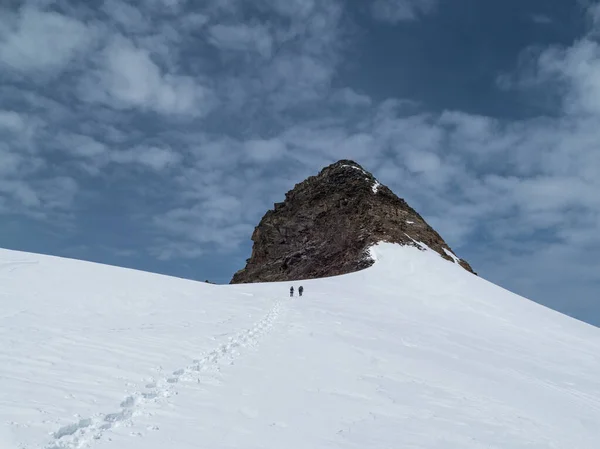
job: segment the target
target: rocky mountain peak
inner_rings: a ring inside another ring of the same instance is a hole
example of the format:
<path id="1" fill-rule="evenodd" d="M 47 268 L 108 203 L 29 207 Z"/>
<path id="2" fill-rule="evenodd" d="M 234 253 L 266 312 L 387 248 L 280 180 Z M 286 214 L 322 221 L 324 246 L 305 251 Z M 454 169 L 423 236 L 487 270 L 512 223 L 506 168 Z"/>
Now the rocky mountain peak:
<path id="1" fill-rule="evenodd" d="M 252 234 L 253 248 L 245 268 L 235 274 L 230 283 L 267 282 L 317 278 L 349 273 L 369 267 L 373 262 L 368 255 L 368 247 L 380 241 L 416 246 L 425 245 L 439 253 L 443 258 L 459 264 L 465 269 L 474 273 L 467 261 L 457 258 L 441 236 L 411 207 L 357 163 L 351 160 L 341 160 L 326 167 L 319 173 L 298 184 L 286 194 L 283 202 L 275 203 L 274 208 L 265 214 Z"/>

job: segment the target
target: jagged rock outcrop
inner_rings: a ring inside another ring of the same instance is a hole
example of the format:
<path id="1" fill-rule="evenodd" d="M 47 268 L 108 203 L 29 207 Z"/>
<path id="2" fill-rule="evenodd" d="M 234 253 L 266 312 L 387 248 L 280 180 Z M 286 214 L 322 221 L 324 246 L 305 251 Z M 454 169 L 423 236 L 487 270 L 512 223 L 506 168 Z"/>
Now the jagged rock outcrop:
<path id="1" fill-rule="evenodd" d="M 264 216 L 252 235 L 253 244 L 252 253 L 245 268 L 235 273 L 230 283 L 266 282 L 318 278 L 349 273 L 369 267 L 373 262 L 368 256 L 368 247 L 380 241 L 418 246 L 418 242 L 425 244 L 450 261 L 455 261 L 468 271 L 474 272 L 467 262 L 457 258 L 439 234 L 427 224 L 418 213 L 354 161 L 342 160 L 323 169 L 318 175 L 310 177 L 297 185 L 287 193 L 283 202 L 277 203 Z"/>

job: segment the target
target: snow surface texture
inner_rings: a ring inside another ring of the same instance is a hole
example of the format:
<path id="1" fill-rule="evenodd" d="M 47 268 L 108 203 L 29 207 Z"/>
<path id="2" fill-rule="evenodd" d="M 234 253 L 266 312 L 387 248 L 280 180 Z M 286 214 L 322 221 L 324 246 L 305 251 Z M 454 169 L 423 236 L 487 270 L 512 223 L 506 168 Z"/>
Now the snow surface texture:
<path id="1" fill-rule="evenodd" d="M 303 298 L 289 298 L 289 283 L 218 286 L 78 261 L 0 250 L 0 449 L 69 449 L 89 447 L 123 449 L 271 448 L 276 449 L 336 448 L 537 449 L 558 448 L 597 449 L 600 445 L 600 330 L 520 297 L 471 274 L 432 251 L 382 243 L 369 251 L 377 262 L 368 269 L 348 275 L 301 282 L 305 289 Z"/>

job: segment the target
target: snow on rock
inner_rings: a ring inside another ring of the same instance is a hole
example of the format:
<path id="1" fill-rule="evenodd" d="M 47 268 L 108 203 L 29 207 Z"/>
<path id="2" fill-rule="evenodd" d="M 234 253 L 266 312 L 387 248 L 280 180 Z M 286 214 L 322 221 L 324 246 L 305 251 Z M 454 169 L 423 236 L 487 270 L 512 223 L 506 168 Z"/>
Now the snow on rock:
<path id="1" fill-rule="evenodd" d="M 437 254 L 434 250 L 424 243 L 420 241 L 418 241 L 414 239 L 407 234 L 404 234 L 408 237 L 422 250 L 425 251 L 431 251 Z M 444 247 L 442 247 L 443 250 L 445 254 L 449 256 L 456 264 L 460 264 L 460 259 L 453 253 L 448 249 Z M 409 222 L 412 223 L 414 222 Z"/>
<path id="2" fill-rule="evenodd" d="M 369 176 L 369 174 L 363 169 L 359 167 L 352 165 L 347 164 L 343 164 L 342 167 L 346 167 L 351 168 L 357 170 L 366 175 Z M 364 178 L 368 180 L 370 178 Z"/>
<path id="3" fill-rule="evenodd" d="M 375 180 L 373 185 L 372 188 L 373 193 L 377 193 L 379 188 L 382 185 L 376 180 Z"/>
<path id="4" fill-rule="evenodd" d="M 404 234 L 422 250 L 425 251 L 433 251 L 435 254 L 436 252 L 429 247 L 429 246 L 422 242 L 416 240 L 407 234 L 406 233 Z"/>
<path id="5" fill-rule="evenodd" d="M 458 264 L 460 263 L 460 259 L 451 251 L 446 248 L 443 248 L 443 249 L 446 254 L 447 255 L 452 258 L 455 263 Z"/>
<path id="6" fill-rule="evenodd" d="M 368 248 L 368 257 L 375 262 L 379 261 L 377 251 L 375 250 L 375 246 L 377 245 L 373 245 Z"/>
<path id="7" fill-rule="evenodd" d="M 343 164 L 342 167 L 346 167 L 354 169 L 359 171 L 367 176 L 365 179 L 366 181 L 371 182 L 371 175 L 361 168 L 356 166 L 347 164 Z M 372 189 L 373 193 L 377 193 L 379 188 L 382 185 L 375 179 L 373 182 Z"/>
<path id="8" fill-rule="evenodd" d="M 483 449 L 597 448 L 600 440 L 600 375 L 600 330 L 504 290 L 442 259 L 435 251 L 420 251 L 413 247 L 382 243 L 368 249 L 376 262 L 371 268 L 341 276 L 291 283 L 244 284 L 220 286 L 67 259 L 0 250 L 0 447 L 10 449 L 70 449 L 81 448 L 132 449 L 261 448 L 274 449 L 396 447 Z M 305 286 L 303 298 L 289 298 L 289 286 Z"/>

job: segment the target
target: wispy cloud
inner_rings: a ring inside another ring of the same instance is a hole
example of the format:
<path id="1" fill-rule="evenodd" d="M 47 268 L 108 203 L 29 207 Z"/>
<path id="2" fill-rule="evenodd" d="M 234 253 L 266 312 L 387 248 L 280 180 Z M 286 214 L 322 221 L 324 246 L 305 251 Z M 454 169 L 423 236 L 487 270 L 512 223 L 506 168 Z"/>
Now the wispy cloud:
<path id="1" fill-rule="evenodd" d="M 0 65 L 7 69 L 23 74 L 34 75 L 42 75 L 53 74 L 62 70 L 74 59 L 81 56 L 93 41 L 95 33 L 94 29 L 87 26 L 78 20 L 55 12 L 39 10 L 25 5 L 17 12 L 11 11 L 4 8 L 0 10 Z"/>
<path id="2" fill-rule="evenodd" d="M 537 24 L 542 25 L 549 25 L 555 22 L 548 16 L 544 14 L 534 14 L 530 16 L 532 21 Z"/>
<path id="3" fill-rule="evenodd" d="M 374 0 L 371 5 L 371 11 L 375 19 L 386 22 L 395 23 L 407 21 L 412 21 L 417 19 L 421 16 L 433 12 L 437 6 L 438 0 Z"/>
<path id="4" fill-rule="evenodd" d="M 118 0 L 105 0 L 101 7 L 103 12 L 108 15 L 121 31 L 135 35 L 151 33 L 152 23 L 148 14 L 143 13 L 140 9 L 128 3 Z"/>
<path id="5" fill-rule="evenodd" d="M 0 110 L 0 126 L 3 130 L 8 131 L 14 133 L 20 133 L 24 131 L 26 127 L 25 121 L 21 115 L 13 111 Z"/>
<path id="6" fill-rule="evenodd" d="M 27 207 L 37 207 L 41 205 L 41 201 L 38 195 L 29 185 L 22 181 L 12 180 L 4 180 L 0 182 L 0 192 L 13 198 L 24 206 Z"/>
<path id="7" fill-rule="evenodd" d="M 176 165 L 180 163 L 182 159 L 181 155 L 169 148 L 163 148 L 151 146 L 147 147 L 137 147 L 125 150 L 112 152 L 110 156 L 110 161 L 121 163 L 134 163 L 143 165 L 157 171 L 163 170 L 170 166 Z"/>
<path id="8" fill-rule="evenodd" d="M 213 105 L 210 90 L 201 84 L 193 77 L 164 72 L 152 59 L 148 50 L 136 47 L 132 41 L 119 35 L 111 40 L 98 59 L 97 69 L 84 78 L 80 87 L 82 98 L 88 101 L 102 103 L 118 109 L 138 108 L 144 111 L 154 111 L 165 114 L 205 115 Z"/>
<path id="9" fill-rule="evenodd" d="M 210 27 L 209 32 L 211 43 L 220 49 L 242 52 L 255 51 L 263 57 L 268 58 L 271 54 L 273 44 L 273 40 L 267 28 L 263 25 L 256 24 L 252 25 L 242 24 L 233 25 L 217 24 Z"/>
<path id="10" fill-rule="evenodd" d="M 55 217 L 57 213 L 68 212 L 78 191 L 78 186 L 75 180 L 69 177 L 53 177 L 36 180 L 6 179 L 0 180 L 0 194 L 5 202 L 2 212 L 12 214 L 21 214 L 39 219 L 46 220 Z"/>

